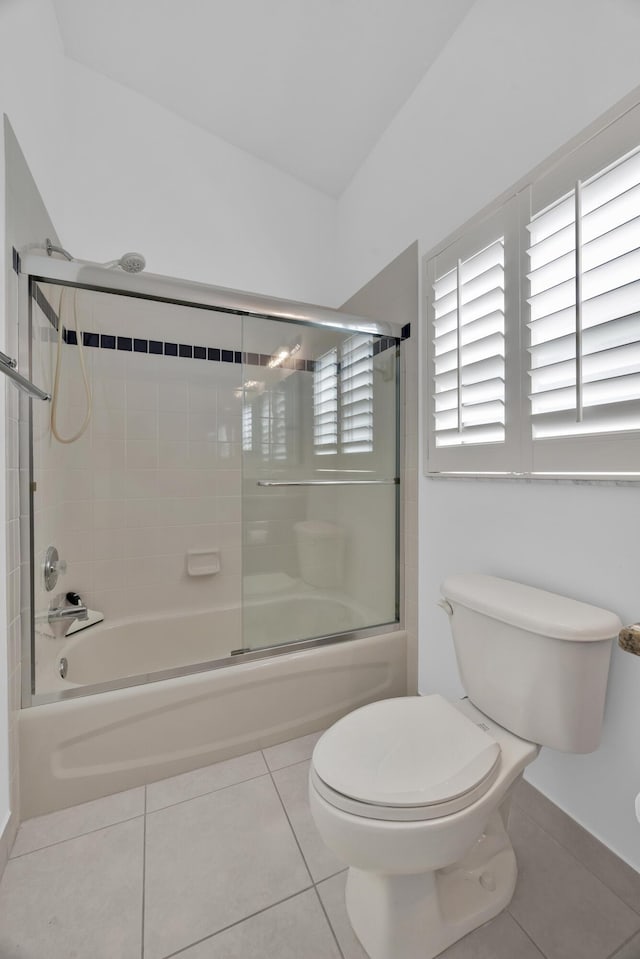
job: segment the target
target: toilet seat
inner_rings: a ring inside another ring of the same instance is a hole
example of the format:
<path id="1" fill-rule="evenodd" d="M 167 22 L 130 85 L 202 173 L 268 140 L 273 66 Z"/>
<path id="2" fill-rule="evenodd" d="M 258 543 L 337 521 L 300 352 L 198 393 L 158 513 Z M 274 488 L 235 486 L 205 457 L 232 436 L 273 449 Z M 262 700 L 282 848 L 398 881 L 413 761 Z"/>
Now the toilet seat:
<path id="1" fill-rule="evenodd" d="M 450 815 L 471 805 L 489 789 L 499 773 L 501 750 L 499 743 L 475 722 L 439 695 L 408 697 L 380 701 L 356 710 L 339 721 L 321 737 L 315 748 L 312 761 L 311 781 L 317 792 L 328 802 L 337 808 L 362 817 L 393 821 L 419 821 Z"/>

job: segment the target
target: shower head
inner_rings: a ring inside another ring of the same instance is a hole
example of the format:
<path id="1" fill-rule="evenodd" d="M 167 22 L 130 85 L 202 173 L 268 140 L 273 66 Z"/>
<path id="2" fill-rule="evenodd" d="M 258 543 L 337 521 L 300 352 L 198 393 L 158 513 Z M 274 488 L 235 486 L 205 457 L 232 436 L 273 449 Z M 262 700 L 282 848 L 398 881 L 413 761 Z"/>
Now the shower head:
<path id="1" fill-rule="evenodd" d="M 125 272 L 133 274 L 143 271 L 146 265 L 146 260 L 142 254 L 134 252 L 125 253 L 114 265 L 120 266 Z"/>
<path id="2" fill-rule="evenodd" d="M 141 254 L 136 252 L 128 252 L 118 259 L 105 263 L 95 264 L 106 268 L 118 267 L 122 268 L 125 272 L 132 274 L 138 273 L 144 270 L 146 265 L 145 257 Z M 64 256 L 68 261 L 73 261 L 76 259 L 63 248 L 53 244 L 48 237 L 45 242 L 45 248 L 48 256 L 51 257 L 53 253 L 58 253 Z M 77 260 L 81 263 L 92 264 L 94 261 Z"/>

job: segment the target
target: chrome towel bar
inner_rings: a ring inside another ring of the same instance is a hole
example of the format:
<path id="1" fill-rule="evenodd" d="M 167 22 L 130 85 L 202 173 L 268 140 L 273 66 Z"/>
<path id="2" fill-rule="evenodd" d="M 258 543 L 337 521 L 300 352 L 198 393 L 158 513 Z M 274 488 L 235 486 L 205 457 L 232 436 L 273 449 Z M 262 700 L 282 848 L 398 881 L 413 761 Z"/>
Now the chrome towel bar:
<path id="1" fill-rule="evenodd" d="M 399 485 L 399 477 L 388 479 L 358 480 L 317 479 L 303 480 L 258 480 L 256 485 L 260 487 L 279 487 L 320 486 L 383 485 Z"/>
<path id="2" fill-rule="evenodd" d="M 30 396 L 45 401 L 51 400 L 51 396 L 32 383 L 16 370 L 17 362 L 13 359 L 0 351 L 0 371 L 6 374 L 13 382 L 16 387 L 26 393 Z"/>

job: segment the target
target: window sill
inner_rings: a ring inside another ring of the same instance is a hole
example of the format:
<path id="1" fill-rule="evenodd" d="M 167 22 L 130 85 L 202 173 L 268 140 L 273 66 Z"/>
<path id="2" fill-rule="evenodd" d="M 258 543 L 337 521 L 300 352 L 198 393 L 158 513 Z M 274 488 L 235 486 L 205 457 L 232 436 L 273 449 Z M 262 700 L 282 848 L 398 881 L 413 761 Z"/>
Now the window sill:
<path id="1" fill-rule="evenodd" d="M 640 481 L 640 473 L 522 473 L 500 472 L 450 471 L 448 472 L 425 472 L 425 478 L 438 480 L 445 479 L 484 481 L 506 480 L 511 481 L 560 484 L 564 483 L 586 485 L 629 486 L 637 485 Z"/>

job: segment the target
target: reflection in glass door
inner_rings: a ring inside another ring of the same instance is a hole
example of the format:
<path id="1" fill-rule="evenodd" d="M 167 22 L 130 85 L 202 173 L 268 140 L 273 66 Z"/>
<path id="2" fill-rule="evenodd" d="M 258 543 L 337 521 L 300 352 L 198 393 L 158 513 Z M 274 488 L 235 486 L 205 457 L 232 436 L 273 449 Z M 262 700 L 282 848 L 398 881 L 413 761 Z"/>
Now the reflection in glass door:
<path id="1" fill-rule="evenodd" d="M 242 440 L 243 494 L 243 649 L 258 649 L 376 626 L 397 621 L 397 515 L 398 511 L 397 372 L 397 339 L 364 332 L 243 317 Z"/>

